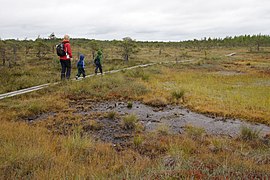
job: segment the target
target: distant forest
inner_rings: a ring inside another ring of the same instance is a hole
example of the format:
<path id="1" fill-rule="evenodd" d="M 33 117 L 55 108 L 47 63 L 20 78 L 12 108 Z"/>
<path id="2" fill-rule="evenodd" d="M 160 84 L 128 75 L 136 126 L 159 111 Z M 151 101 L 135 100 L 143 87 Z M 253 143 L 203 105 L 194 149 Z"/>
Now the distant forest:
<path id="1" fill-rule="evenodd" d="M 189 48 L 198 47 L 206 47 L 210 48 L 221 47 L 250 47 L 255 46 L 259 51 L 259 48 L 264 46 L 269 47 L 270 45 L 270 36 L 268 35 L 264 35 L 258 34 L 260 35 L 249 35 L 233 36 L 235 37 L 228 36 L 224 38 L 208 38 L 206 37 L 199 40 L 197 39 L 182 41 L 175 42 L 149 41 L 140 41 L 132 40 L 134 41 L 138 44 L 147 45 L 159 45 L 161 44 L 166 45 L 181 46 Z M 43 39 L 38 37 L 36 40 L 17 40 L 13 39 L 1 40 L 1 37 L 0 40 L 0 47 L 4 47 L 3 46 L 13 42 L 13 43 L 20 42 L 24 43 L 29 42 L 34 42 L 41 41 L 46 42 L 50 41 L 51 42 L 56 40 L 61 42 L 61 38 L 57 38 L 54 36 L 49 36 L 46 40 L 46 38 Z M 111 42 L 115 43 L 117 42 L 121 42 L 121 40 L 104 40 L 106 41 L 98 40 L 81 38 L 72 39 L 72 40 L 77 43 L 82 43 L 91 41 L 95 41 L 100 43 L 104 43 L 106 44 Z"/>
<path id="2" fill-rule="evenodd" d="M 183 48 L 203 50 L 214 48 L 237 48 L 235 47 L 246 48 L 250 52 L 266 52 L 266 49 L 262 47 L 270 47 L 270 35 L 260 35 L 245 35 L 230 37 L 230 36 L 223 38 L 204 38 L 199 40 L 195 39 L 191 40 L 175 42 L 145 41 L 137 41 L 129 37 L 126 37 L 121 40 L 99 40 L 80 38 L 71 39 L 71 43 L 73 47 L 84 49 L 90 49 L 93 55 L 99 49 L 111 48 L 115 47 L 124 49 L 124 55 L 126 60 L 128 60 L 128 55 L 133 52 L 134 47 L 145 48 L 149 47 L 162 49 L 166 47 Z M 0 64 L 5 65 L 6 63 L 11 64 L 12 61 L 15 62 L 19 59 L 22 59 L 22 56 L 27 56 L 31 54 L 35 54 L 38 59 L 44 59 L 46 55 L 55 53 L 55 45 L 63 40 L 60 38 L 56 38 L 53 34 L 46 38 L 38 38 L 35 40 L 18 40 L 12 39 L 0 40 L 0 61 L 3 60 Z"/>

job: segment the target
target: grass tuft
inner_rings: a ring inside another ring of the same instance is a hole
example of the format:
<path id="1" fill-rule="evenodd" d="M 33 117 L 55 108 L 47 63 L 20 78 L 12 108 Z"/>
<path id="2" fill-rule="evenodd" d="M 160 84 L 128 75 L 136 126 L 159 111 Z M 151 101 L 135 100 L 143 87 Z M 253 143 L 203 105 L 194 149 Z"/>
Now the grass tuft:
<path id="1" fill-rule="evenodd" d="M 137 121 L 138 123 L 138 119 L 136 115 L 132 114 L 130 115 L 128 115 L 123 118 L 123 125 L 122 123 L 123 128 L 127 130 L 132 129 L 134 129 L 136 126 Z"/>
<path id="2" fill-rule="evenodd" d="M 161 125 L 159 125 L 156 131 L 157 131 L 158 134 L 163 135 L 168 135 L 170 131 L 169 127 L 167 125 L 163 124 Z"/>
<path id="3" fill-rule="evenodd" d="M 178 91 L 173 91 L 171 94 L 172 98 L 175 98 L 177 100 L 185 98 L 184 97 L 185 91 L 183 90 L 176 90 Z"/>
<path id="4" fill-rule="evenodd" d="M 191 125 L 187 125 L 185 128 L 187 134 L 190 138 L 198 140 L 202 140 L 205 135 L 205 131 L 204 129 L 199 127 L 195 127 Z"/>
<path id="5" fill-rule="evenodd" d="M 134 137 L 133 142 L 136 148 L 140 147 L 142 144 L 144 140 L 142 136 L 140 135 L 138 135 Z"/>
<path id="6" fill-rule="evenodd" d="M 259 135 L 261 131 L 262 130 L 254 130 L 248 127 L 244 126 L 242 128 L 241 126 L 240 137 L 240 138 L 246 141 L 250 141 L 259 139 Z"/>
<path id="7" fill-rule="evenodd" d="M 107 113 L 107 118 L 112 119 L 110 120 L 115 120 L 117 117 L 118 113 L 114 111 L 111 111 Z"/>
<path id="8" fill-rule="evenodd" d="M 144 100 L 145 104 L 150 105 L 148 106 L 159 107 L 165 107 L 167 104 L 167 100 L 165 98 L 161 97 L 157 97 L 153 98 Z"/>
<path id="9" fill-rule="evenodd" d="M 131 109 L 133 106 L 133 104 L 130 100 L 127 104 L 127 108 Z"/>

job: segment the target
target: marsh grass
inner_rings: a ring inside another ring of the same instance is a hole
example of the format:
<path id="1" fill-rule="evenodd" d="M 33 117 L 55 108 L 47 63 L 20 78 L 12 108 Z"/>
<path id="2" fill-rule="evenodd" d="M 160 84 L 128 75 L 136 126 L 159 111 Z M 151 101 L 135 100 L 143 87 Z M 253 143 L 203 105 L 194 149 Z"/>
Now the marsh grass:
<path id="1" fill-rule="evenodd" d="M 169 101 L 173 102 L 178 103 L 180 102 L 183 103 L 185 100 L 184 96 L 185 94 L 185 90 L 181 89 L 182 90 L 176 90 L 172 92 L 171 93 L 171 100 Z"/>
<path id="2" fill-rule="evenodd" d="M 54 152 L 56 145 L 55 141 L 48 141 L 50 138 L 42 128 L 38 128 L 34 129 L 22 123 L 2 122 L 0 129 L 1 146 L 0 155 L 0 177 L 5 179 L 16 178 L 33 178 L 37 172 L 49 169 L 54 162 Z"/>
<path id="3" fill-rule="evenodd" d="M 156 130 L 157 133 L 162 135 L 166 135 L 170 134 L 170 129 L 166 124 L 162 124 L 158 126 Z"/>
<path id="4" fill-rule="evenodd" d="M 212 138 L 210 141 L 209 149 L 214 153 L 221 152 L 227 150 L 229 148 L 228 143 L 229 142 L 225 137 L 224 139 L 218 138 Z"/>
<path id="5" fill-rule="evenodd" d="M 28 95 L 20 97 L 17 99 L 8 99 L 0 103 L 1 108 L 2 106 L 3 113 L 1 117 L 6 119 L 7 120 L 18 120 L 22 118 L 24 119 L 29 117 L 31 116 L 35 116 L 39 115 L 43 113 L 52 112 L 58 111 L 68 107 L 68 103 L 65 98 L 61 97 L 61 95 L 60 94 L 52 93 L 48 96 L 45 91 L 45 95 L 30 96 L 30 98 Z M 9 106 L 5 106 L 8 102 Z"/>
<path id="6" fill-rule="evenodd" d="M 134 114 L 129 114 L 131 115 L 128 115 L 124 117 L 123 116 L 122 127 L 127 130 L 131 129 L 135 129 L 136 125 L 138 121 L 138 117 Z"/>
<path id="7" fill-rule="evenodd" d="M 110 120 L 115 120 L 117 118 L 118 114 L 118 113 L 114 111 L 111 111 L 107 113 L 107 118 L 112 119 Z"/>
<path id="8" fill-rule="evenodd" d="M 129 101 L 128 100 L 127 107 L 127 108 L 131 109 L 133 106 L 133 102 Z"/>
<path id="9" fill-rule="evenodd" d="M 171 93 L 172 97 L 176 99 L 177 100 L 178 100 L 184 97 L 185 91 L 183 90 L 178 90 L 174 91 Z"/>
<path id="10" fill-rule="evenodd" d="M 59 136 L 51 135 L 47 130 L 42 127 L 33 127 L 23 123 L 18 123 L 4 122 L 0 127 L 1 148 L 0 151 L 0 175 L 1 179 L 21 179 L 28 178 L 33 179 L 37 178 L 41 179 L 60 178 L 83 178 L 104 179 L 108 178 L 119 179 L 126 178 L 135 179 L 155 177 L 161 177 L 168 178 L 173 177 L 177 178 L 184 177 L 182 178 L 194 177 L 198 175 L 202 177 L 213 177 L 226 176 L 232 178 L 236 175 L 243 178 L 247 174 L 252 174 L 257 176 L 264 175 L 269 175 L 269 164 L 267 164 L 267 156 L 269 153 L 269 146 L 257 146 L 253 147 L 251 141 L 240 142 L 236 139 L 226 139 L 224 144 L 223 137 L 207 137 L 201 140 L 184 135 L 169 135 L 151 134 L 143 135 L 139 134 L 135 136 L 133 141 L 134 147 L 128 148 L 118 153 L 111 145 L 102 143 L 95 142 L 90 136 L 86 136 L 81 133 L 83 129 L 78 126 L 70 135 L 64 136 Z M 214 152 L 209 148 L 209 144 L 213 144 L 218 150 Z"/>
<path id="11" fill-rule="evenodd" d="M 188 136 L 191 138 L 198 140 L 202 140 L 206 134 L 205 130 L 203 128 L 197 127 L 190 125 L 186 125 L 185 128 L 185 130 Z"/>
<path id="12" fill-rule="evenodd" d="M 107 99 L 116 98 L 126 98 L 131 97 L 135 98 L 142 95 L 146 94 L 149 91 L 143 83 L 131 81 L 127 79 L 122 75 L 124 74 L 118 73 L 120 74 L 115 74 L 115 76 L 109 76 L 101 77 L 101 76 L 88 79 L 85 79 L 83 83 L 79 82 L 73 82 L 69 83 L 65 86 L 62 87 L 62 91 L 65 92 L 65 93 L 68 98 L 72 98 L 89 97 L 102 99 L 107 98 Z"/>
<path id="13" fill-rule="evenodd" d="M 89 136 L 82 132 L 87 125 L 95 125 L 94 121 L 82 121 L 82 115 L 76 115 L 69 105 L 70 100 L 83 100 L 87 98 L 101 101 L 105 99 L 142 100 L 157 107 L 164 107 L 173 100 L 171 92 L 176 89 L 185 89 L 184 96 L 186 100 L 183 105 L 200 112 L 209 113 L 226 117 L 240 117 L 248 120 L 269 124 L 269 74 L 266 68 L 269 64 L 267 58 L 257 54 L 247 54 L 241 49 L 236 49 L 240 57 L 224 58 L 224 54 L 230 53 L 233 49 L 213 49 L 201 63 L 159 65 L 155 67 L 151 67 L 149 71 L 141 69 L 130 74 L 126 71 L 109 76 L 89 78 L 79 82 L 70 81 L 55 87 L 50 91 L 42 91 L 8 99 L 0 102 L 0 117 L 1 121 L 0 132 L 0 179 L 197 179 L 220 179 L 227 177 L 232 179 L 236 177 L 249 179 L 249 177 L 262 177 L 269 178 L 269 144 L 257 139 L 257 132 L 243 131 L 244 139 L 239 139 L 205 136 L 204 130 L 192 126 L 186 127 L 187 134 L 175 135 L 158 133 L 148 134 L 136 130 L 138 126 L 136 115 L 129 115 L 123 118 L 123 128 L 130 130 L 135 130 L 136 135 L 133 141 L 134 146 L 127 146 L 119 152 L 109 144 L 93 141 L 93 137 Z M 34 67 L 40 63 L 32 59 L 33 64 L 29 67 L 14 68 L 13 74 L 4 70 L 11 77 L 1 76 L 1 86 L 2 92 L 13 90 L 57 79 L 59 68 L 57 63 L 48 73 L 48 67 L 44 65 Z M 143 60 L 158 62 L 169 60 L 175 61 L 175 57 L 179 56 L 186 51 L 190 57 L 201 60 L 204 56 L 203 51 L 192 49 L 165 47 L 159 55 L 159 48 L 152 47 L 151 49 L 147 47 L 138 53 L 138 60 L 131 63 L 121 63 L 117 68 L 139 63 Z M 28 117 L 55 111 L 59 112 L 55 115 L 49 116 L 45 121 L 29 124 L 11 121 L 24 119 Z M 226 70 L 243 72 L 242 73 L 226 75 L 218 72 Z M 44 68 L 46 69 L 41 76 L 36 75 Z M 170 163 L 164 163 L 164 157 L 168 157 Z M 247 67 L 244 58 L 252 65 Z M 21 78 L 22 83 L 11 83 L 16 81 Z M 104 66 L 113 69 L 114 65 Z M 72 72 L 74 76 L 76 72 L 74 67 Z M 110 52 L 116 52 L 115 48 Z"/>
<path id="14" fill-rule="evenodd" d="M 90 155 L 94 148 L 94 142 L 90 137 L 82 136 L 82 134 L 80 128 L 78 127 L 71 135 L 67 137 L 65 141 L 63 143 L 64 151 L 66 151 L 73 160 L 75 162 L 80 161 L 84 162 Z"/>
<path id="15" fill-rule="evenodd" d="M 145 81 L 149 81 L 150 77 L 150 73 L 149 72 L 144 70 L 143 68 L 139 68 L 139 69 L 132 70 L 127 72 L 126 75 L 127 73 L 127 77 L 137 78 L 141 78 L 141 80 Z"/>
<path id="16" fill-rule="evenodd" d="M 50 82 L 54 82 L 58 81 L 60 76 L 59 75 L 58 69 L 54 68 L 51 63 L 44 63 L 36 65 L 31 65 L 27 64 L 13 67 L 12 68 L 4 67 L 0 67 L 1 68 L 1 72 L 4 76 L 0 75 L 0 81 L 2 85 L 0 89 L 0 93 L 3 93 L 17 90 L 34 86 L 44 84 Z"/>
<path id="17" fill-rule="evenodd" d="M 144 99 L 144 103 L 151 106 L 156 107 L 164 107 L 168 104 L 166 99 L 164 97 L 160 97 L 156 96 L 158 97 L 147 97 Z"/>
<path id="18" fill-rule="evenodd" d="M 84 128 L 97 131 L 102 129 L 104 127 L 101 123 L 96 121 L 97 120 L 89 120 L 88 125 L 84 126 Z"/>
<path id="19" fill-rule="evenodd" d="M 134 146 L 137 148 L 139 148 L 142 144 L 144 140 L 143 136 L 138 135 L 134 137 L 133 142 Z"/>
<path id="20" fill-rule="evenodd" d="M 163 71 L 162 76 L 155 74 L 153 78 L 156 81 L 151 81 L 147 84 L 148 88 L 154 91 L 154 93 L 150 95 L 169 100 L 169 103 L 173 102 L 183 94 L 172 90 L 180 88 L 184 89 L 184 98 L 183 105 L 184 105 L 196 111 L 228 117 L 236 117 L 246 119 L 252 121 L 268 124 L 270 123 L 270 104 L 269 100 L 270 96 L 269 91 L 269 87 L 266 82 L 267 82 L 269 77 L 258 73 L 259 72 L 252 72 L 243 69 L 244 73 L 231 73 L 230 75 L 222 74 L 217 74 L 218 71 L 204 67 L 201 69 L 185 69 L 175 66 L 173 67 L 160 69 Z M 171 97 L 167 96 L 172 91 Z M 230 68 L 234 71 L 234 67 Z M 221 66 L 220 65 L 213 65 L 215 66 Z M 234 72 L 240 71 L 238 70 Z"/>
<path id="21" fill-rule="evenodd" d="M 246 141 L 250 141 L 257 140 L 259 139 L 261 130 L 254 130 L 248 127 L 244 126 L 242 126 L 241 129 L 240 134 L 240 138 Z"/>

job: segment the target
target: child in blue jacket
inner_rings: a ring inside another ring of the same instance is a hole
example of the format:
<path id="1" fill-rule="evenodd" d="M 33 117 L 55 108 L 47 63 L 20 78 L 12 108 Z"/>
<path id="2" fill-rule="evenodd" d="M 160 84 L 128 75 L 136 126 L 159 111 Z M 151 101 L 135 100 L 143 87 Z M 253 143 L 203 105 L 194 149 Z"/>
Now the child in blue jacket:
<path id="1" fill-rule="evenodd" d="M 85 66 L 84 59 L 84 55 L 82 54 L 80 54 L 80 58 L 77 63 L 78 72 L 76 76 L 76 79 L 78 79 L 82 73 L 83 77 L 84 79 L 86 75 L 85 74 L 85 69 L 84 71 Z"/>

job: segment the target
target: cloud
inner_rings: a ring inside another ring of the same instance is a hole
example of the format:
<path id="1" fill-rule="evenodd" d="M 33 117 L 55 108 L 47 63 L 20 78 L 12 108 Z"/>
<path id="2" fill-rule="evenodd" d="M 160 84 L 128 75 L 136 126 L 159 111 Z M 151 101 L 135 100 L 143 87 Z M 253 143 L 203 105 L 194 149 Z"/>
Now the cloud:
<path id="1" fill-rule="evenodd" d="M 56 0 L 5 0 L 1 3 L 0 10 L 0 38 L 35 38 L 39 35 L 42 37 L 46 37 L 53 32 L 60 38 L 67 33 L 72 37 L 79 37 L 101 39 L 121 39 L 128 36 L 138 40 L 155 40 L 176 41 L 190 39 L 208 37 L 221 37 L 238 35 L 243 34 L 256 34 L 260 33 L 264 34 L 269 33 L 270 15 L 270 3 L 266 0 L 261 0 L 258 2 L 254 0 L 240 0 L 236 1 L 228 0 L 207 0 L 192 0 L 188 1 L 180 0 L 169 0 L 165 1 L 159 0 L 135 0 L 131 1 L 121 0 L 101 0 L 97 1 L 89 0 L 68 0 L 64 1 Z"/>

